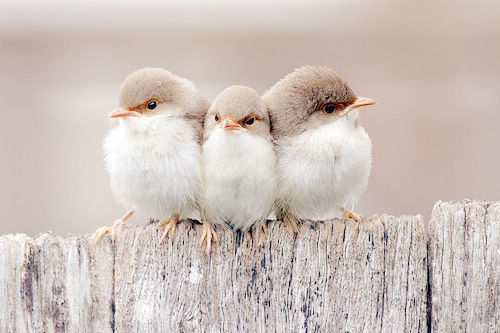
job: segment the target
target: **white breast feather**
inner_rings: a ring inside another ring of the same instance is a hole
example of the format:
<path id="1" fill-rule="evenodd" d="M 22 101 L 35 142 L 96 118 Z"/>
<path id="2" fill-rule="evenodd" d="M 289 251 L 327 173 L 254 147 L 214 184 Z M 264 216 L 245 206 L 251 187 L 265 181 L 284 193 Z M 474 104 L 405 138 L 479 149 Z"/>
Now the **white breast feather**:
<path id="1" fill-rule="evenodd" d="M 231 227 L 235 229 L 248 230 L 253 224 L 265 221 L 272 210 L 276 191 L 276 158 L 271 139 L 250 135 L 242 131 L 232 131 L 216 128 L 204 143 L 202 148 L 204 181 L 204 187 L 202 203 L 204 214 L 217 225 L 225 227 Z"/>
<path id="2" fill-rule="evenodd" d="M 191 214 L 197 207 L 197 196 L 199 192 L 201 183 L 201 151 L 196 132 L 192 125 L 186 120 L 179 118 L 157 117 L 137 118 L 121 119 L 120 124 L 111 130 L 104 142 L 104 149 L 106 166 L 111 178 L 111 188 L 118 201 L 128 207 L 137 209 L 140 214 L 151 218 L 167 218 L 174 214 L 180 214 L 181 218 Z"/>
<path id="3" fill-rule="evenodd" d="M 300 219 L 321 220 L 341 217 L 340 207 L 351 208 L 366 187 L 371 168 L 372 150 L 372 145 L 368 135 L 362 127 L 356 127 L 351 121 L 340 119 L 333 123 L 309 130 L 297 136 L 279 140 L 277 143 L 279 188 L 278 193 L 278 205 L 284 213 L 288 211 Z"/>

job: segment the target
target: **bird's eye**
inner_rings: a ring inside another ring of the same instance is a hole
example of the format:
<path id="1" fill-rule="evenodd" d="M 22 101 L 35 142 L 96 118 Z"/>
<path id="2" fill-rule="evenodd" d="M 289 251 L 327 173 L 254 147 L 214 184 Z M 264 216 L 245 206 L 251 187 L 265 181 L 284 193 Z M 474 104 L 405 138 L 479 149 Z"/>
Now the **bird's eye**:
<path id="1" fill-rule="evenodd" d="M 219 116 L 216 114 L 214 118 L 216 122 L 217 121 L 219 120 Z"/>
<path id="2" fill-rule="evenodd" d="M 247 125 L 251 125 L 253 124 L 255 119 L 253 117 L 248 119 L 245 121 L 246 126 Z"/>
<path id="3" fill-rule="evenodd" d="M 154 100 L 152 100 L 148 102 L 146 107 L 150 110 L 152 110 L 156 108 L 157 107 L 158 101 Z"/>
<path id="4" fill-rule="evenodd" d="M 324 113 L 325 112 L 329 114 L 333 113 L 336 109 L 335 105 L 332 103 L 328 103 L 323 106 Z"/>

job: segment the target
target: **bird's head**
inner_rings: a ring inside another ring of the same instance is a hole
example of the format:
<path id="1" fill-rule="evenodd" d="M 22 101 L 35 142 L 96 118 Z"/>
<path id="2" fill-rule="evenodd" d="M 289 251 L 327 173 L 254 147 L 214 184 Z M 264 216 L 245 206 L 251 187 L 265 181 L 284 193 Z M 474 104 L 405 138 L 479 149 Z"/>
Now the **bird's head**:
<path id="1" fill-rule="evenodd" d="M 287 75 L 273 86 L 264 94 L 263 99 L 269 111 L 272 123 L 273 135 L 279 137 L 284 135 L 297 134 L 309 129 L 315 128 L 345 118 L 355 121 L 357 117 L 357 109 L 362 106 L 375 104 L 374 100 L 356 95 L 342 78 L 330 69 L 323 66 L 304 66 Z"/>
<path id="2" fill-rule="evenodd" d="M 203 116 L 208 107 L 208 103 L 196 88 L 192 82 L 177 76 L 162 68 L 144 68 L 133 72 L 127 76 L 121 87 L 119 104 L 121 106 L 110 114 L 111 118 L 133 119 L 138 117 L 169 116 L 186 116 L 194 118 Z"/>
<path id="3" fill-rule="evenodd" d="M 258 93 L 249 87 L 241 86 L 232 86 L 222 91 L 217 97 L 207 113 L 205 120 L 205 138 L 214 130 L 225 131 L 231 133 L 246 133 L 252 135 L 257 135 L 270 136 L 270 125 L 269 116 L 265 105 Z"/>

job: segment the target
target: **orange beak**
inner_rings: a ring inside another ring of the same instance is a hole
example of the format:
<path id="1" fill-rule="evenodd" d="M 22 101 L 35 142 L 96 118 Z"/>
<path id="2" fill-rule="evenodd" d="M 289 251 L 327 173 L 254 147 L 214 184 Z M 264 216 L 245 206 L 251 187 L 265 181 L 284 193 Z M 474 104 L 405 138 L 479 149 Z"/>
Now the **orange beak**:
<path id="1" fill-rule="evenodd" d="M 138 112 L 129 110 L 121 109 L 121 108 L 113 111 L 109 116 L 111 118 L 125 117 L 134 116 L 138 116 L 141 114 Z"/>
<path id="2" fill-rule="evenodd" d="M 357 97 L 357 98 L 354 103 L 350 106 L 350 109 L 353 109 L 364 106 L 372 105 L 376 104 L 376 101 L 372 99 L 365 97 Z"/>
<path id="3" fill-rule="evenodd" d="M 221 126 L 222 128 L 227 129 L 236 129 L 240 128 L 240 125 L 232 120 L 233 119 L 226 119 L 222 121 Z"/>

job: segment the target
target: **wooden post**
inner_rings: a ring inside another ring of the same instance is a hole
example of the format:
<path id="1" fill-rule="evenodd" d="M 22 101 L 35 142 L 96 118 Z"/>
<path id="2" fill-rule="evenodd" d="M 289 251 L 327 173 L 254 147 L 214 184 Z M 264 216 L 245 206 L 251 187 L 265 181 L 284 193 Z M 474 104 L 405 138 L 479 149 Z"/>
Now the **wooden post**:
<path id="1" fill-rule="evenodd" d="M 432 218 L 429 224 L 430 299 L 432 299 L 431 326 L 433 331 L 440 332 L 500 332 L 499 312 L 500 254 L 499 242 L 500 234 L 500 203 L 463 201 L 449 203 L 439 202 L 435 205 Z"/>
<path id="2" fill-rule="evenodd" d="M 373 217 L 362 223 L 351 221 L 304 222 L 296 238 L 274 222 L 270 223 L 267 241 L 260 246 L 254 245 L 249 237 L 228 231 L 220 232 L 220 242 L 214 246 L 211 256 L 205 255 L 198 244 L 198 230 L 188 222 L 180 224 L 173 243 L 158 244 L 161 234 L 155 225 L 123 227 L 114 245 L 107 236 L 96 248 L 87 237 L 60 237 L 45 233 L 34 239 L 21 234 L 0 236 L 0 332 L 170 332 L 174 331 L 233 332 L 239 331 L 316 332 L 407 332 L 448 331 L 493 332 L 499 327 L 498 292 L 499 278 L 498 259 L 500 228 L 500 203 L 462 201 L 436 204 L 427 237 L 422 216 L 387 216 Z"/>

